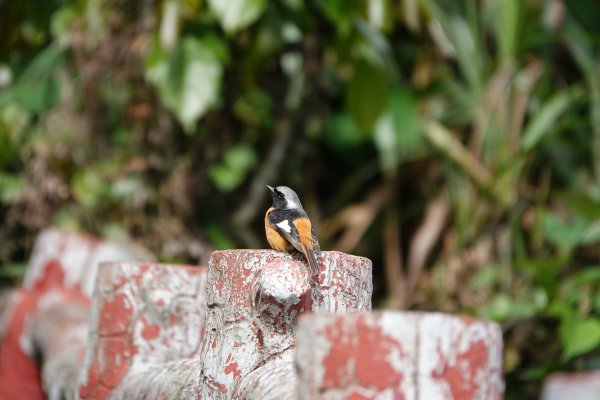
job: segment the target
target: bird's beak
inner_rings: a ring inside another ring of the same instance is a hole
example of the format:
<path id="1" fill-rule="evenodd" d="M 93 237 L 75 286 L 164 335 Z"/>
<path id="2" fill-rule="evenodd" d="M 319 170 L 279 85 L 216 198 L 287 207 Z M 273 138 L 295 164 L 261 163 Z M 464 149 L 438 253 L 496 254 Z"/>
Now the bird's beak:
<path id="1" fill-rule="evenodd" d="M 272 192 L 274 191 L 274 188 L 268 185 L 265 186 Z"/>

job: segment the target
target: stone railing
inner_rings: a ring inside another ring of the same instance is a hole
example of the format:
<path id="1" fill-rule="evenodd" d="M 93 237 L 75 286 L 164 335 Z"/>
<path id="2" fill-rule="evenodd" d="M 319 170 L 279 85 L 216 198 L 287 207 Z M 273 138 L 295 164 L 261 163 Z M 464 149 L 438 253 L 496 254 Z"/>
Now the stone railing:
<path id="1" fill-rule="evenodd" d="M 44 232 L 37 244 L 23 289 L 18 290 L 3 315 L 0 348 L 0 398 L 99 399 L 348 399 L 503 399 L 502 338 L 499 325 L 471 318 L 434 313 L 371 312 L 371 262 L 367 259 L 336 252 L 321 252 L 319 279 L 312 279 L 303 258 L 269 250 L 233 250 L 213 252 L 208 268 L 159 264 L 149 261 L 131 261 L 139 252 L 127 249 L 99 254 L 93 252 L 110 244 L 56 231 Z M 19 368 L 4 368 L 11 363 L 19 363 Z"/>

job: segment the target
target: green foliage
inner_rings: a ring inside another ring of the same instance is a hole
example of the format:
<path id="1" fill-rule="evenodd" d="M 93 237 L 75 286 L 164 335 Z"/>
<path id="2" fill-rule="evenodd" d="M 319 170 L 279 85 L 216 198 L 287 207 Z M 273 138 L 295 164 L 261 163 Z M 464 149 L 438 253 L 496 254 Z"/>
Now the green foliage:
<path id="1" fill-rule="evenodd" d="M 227 192 L 231 191 L 239 186 L 243 181 L 249 169 L 256 165 L 256 156 L 251 147 L 244 145 L 238 145 L 228 149 L 225 154 L 222 162 L 210 167 L 209 174 L 215 185 L 221 190 Z"/>
<path id="2" fill-rule="evenodd" d="M 470 314 L 498 321 L 504 330 L 508 399 L 534 397 L 543 377 L 553 370 L 589 368 L 600 351 L 600 112 L 599 13 L 596 1 L 442 0 L 369 0 L 363 1 L 167 0 L 159 3 L 118 0 L 76 2 L 63 0 L 32 6 L 31 2 L 0 2 L 0 55 L 0 238 L 0 280 L 11 283 L 20 276 L 35 233 L 49 224 L 120 238 L 134 237 L 165 261 L 205 263 L 212 248 L 264 247 L 262 215 L 269 203 L 264 184 L 286 184 L 296 188 L 319 229 L 322 248 L 358 253 L 374 260 L 375 304 Z"/>
<path id="3" fill-rule="evenodd" d="M 240 30 L 245 28 L 259 18 L 266 6 L 267 0 L 209 0 L 208 3 L 211 9 L 216 15 L 225 32 L 232 34 Z"/>
<path id="4" fill-rule="evenodd" d="M 207 110 L 217 102 L 222 74 L 222 62 L 219 58 L 219 54 L 223 54 L 222 45 L 213 40 L 207 43 L 193 37 L 185 37 L 172 48 L 166 51 L 157 48 L 148 56 L 146 75 L 147 79 L 157 87 L 162 100 L 167 108 L 173 112 L 183 126 L 188 132 L 193 130 L 196 122 Z"/>

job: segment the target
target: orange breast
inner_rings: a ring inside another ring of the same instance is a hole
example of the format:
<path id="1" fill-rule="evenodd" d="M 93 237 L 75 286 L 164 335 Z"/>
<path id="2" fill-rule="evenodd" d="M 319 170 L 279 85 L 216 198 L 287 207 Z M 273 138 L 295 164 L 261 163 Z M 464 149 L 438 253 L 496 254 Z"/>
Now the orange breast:
<path id="1" fill-rule="evenodd" d="M 268 217 L 273 208 L 270 208 L 265 215 L 265 229 L 267 240 L 271 247 L 275 250 L 280 251 L 284 251 L 289 250 L 294 247 L 286 240 L 274 229 L 270 225 Z"/>

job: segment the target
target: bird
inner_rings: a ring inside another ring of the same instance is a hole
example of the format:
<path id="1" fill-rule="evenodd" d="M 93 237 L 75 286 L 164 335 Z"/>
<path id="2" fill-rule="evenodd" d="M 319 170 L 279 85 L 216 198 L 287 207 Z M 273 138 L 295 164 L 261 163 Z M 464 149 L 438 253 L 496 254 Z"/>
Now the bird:
<path id="1" fill-rule="evenodd" d="M 319 243 L 314 228 L 295 191 L 286 186 L 281 186 L 273 187 L 266 185 L 272 195 L 272 206 L 266 211 L 265 218 L 265 228 L 267 240 L 269 244 L 274 250 L 281 251 L 290 251 L 294 249 L 304 254 L 308 262 L 311 272 L 314 276 L 318 276 L 319 272 L 316 256 L 320 251 Z"/>

